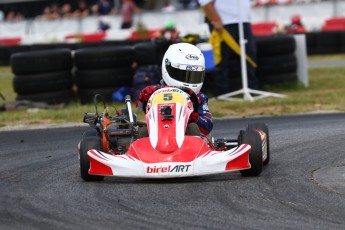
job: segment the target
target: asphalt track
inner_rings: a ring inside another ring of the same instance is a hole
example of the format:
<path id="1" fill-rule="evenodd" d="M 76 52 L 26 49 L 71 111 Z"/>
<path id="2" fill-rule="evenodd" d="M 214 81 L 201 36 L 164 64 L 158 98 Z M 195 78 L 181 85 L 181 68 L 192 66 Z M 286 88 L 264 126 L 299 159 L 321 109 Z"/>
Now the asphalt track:
<path id="1" fill-rule="evenodd" d="M 345 229 L 345 113 L 304 115 L 263 118 L 246 118 L 215 121 L 214 136 L 218 137 L 222 136 L 233 137 L 250 122 L 265 122 L 270 126 L 271 146 L 271 162 L 259 177 L 244 178 L 238 172 L 218 175 L 192 178 L 161 180 L 148 180 L 113 178 L 106 178 L 104 182 L 90 183 L 84 182 L 80 179 L 76 146 L 86 126 L 76 127 L 0 132 L 0 229 Z"/>

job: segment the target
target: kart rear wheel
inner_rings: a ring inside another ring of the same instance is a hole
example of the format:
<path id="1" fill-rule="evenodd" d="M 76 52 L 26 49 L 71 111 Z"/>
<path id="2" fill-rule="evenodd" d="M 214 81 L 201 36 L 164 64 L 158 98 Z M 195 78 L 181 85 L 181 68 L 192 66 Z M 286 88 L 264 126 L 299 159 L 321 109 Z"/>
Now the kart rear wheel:
<path id="1" fill-rule="evenodd" d="M 83 133 L 83 139 L 87 137 L 91 137 L 89 136 L 96 137 L 100 137 L 100 132 L 98 127 L 96 128 L 91 128 L 87 130 Z"/>
<path id="2" fill-rule="evenodd" d="M 267 165 L 269 163 L 270 159 L 270 146 L 269 129 L 267 125 L 263 123 L 255 123 L 253 124 L 249 124 L 247 128 L 247 130 L 255 130 L 253 131 L 262 130 L 266 135 L 266 142 L 264 144 L 267 146 L 264 146 L 263 151 L 263 156 L 267 155 L 266 159 L 263 161 L 263 165 Z"/>
<path id="3" fill-rule="evenodd" d="M 244 176 L 258 176 L 262 171 L 263 166 L 262 157 L 262 149 L 261 138 L 258 132 L 252 130 L 242 131 L 244 130 L 240 131 L 239 140 L 239 144 L 248 144 L 251 146 L 251 150 L 249 156 L 249 161 L 251 165 L 251 169 L 242 170 L 240 171 L 243 177 Z"/>
<path id="4" fill-rule="evenodd" d="M 91 175 L 88 173 L 90 166 L 90 162 L 87 153 L 90 149 L 93 149 L 100 150 L 101 146 L 101 138 L 100 138 L 96 136 L 88 136 L 84 138 L 83 139 L 80 144 L 80 170 L 81 176 L 84 181 L 102 181 L 104 178 L 104 176 Z"/>

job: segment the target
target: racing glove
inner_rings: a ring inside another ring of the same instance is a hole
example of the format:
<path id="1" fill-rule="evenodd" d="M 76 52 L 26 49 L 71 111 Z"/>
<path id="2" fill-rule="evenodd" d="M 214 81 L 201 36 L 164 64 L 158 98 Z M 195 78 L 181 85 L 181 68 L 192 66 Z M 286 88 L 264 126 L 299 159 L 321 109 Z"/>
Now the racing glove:
<path id="1" fill-rule="evenodd" d="M 152 93 L 156 91 L 156 87 L 152 86 L 148 86 L 146 87 L 141 91 L 139 96 L 136 102 L 137 107 L 140 100 L 142 102 L 147 102 L 152 94 Z"/>
<path id="2" fill-rule="evenodd" d="M 147 86 L 141 91 L 139 96 L 136 102 L 136 107 L 143 107 L 141 108 L 144 112 L 146 109 L 147 101 L 148 101 L 150 97 L 159 87 L 153 86 Z"/>
<path id="3" fill-rule="evenodd" d="M 190 116 L 189 119 L 189 123 L 197 123 L 197 122 L 199 118 L 199 114 L 198 113 L 193 111 Z"/>

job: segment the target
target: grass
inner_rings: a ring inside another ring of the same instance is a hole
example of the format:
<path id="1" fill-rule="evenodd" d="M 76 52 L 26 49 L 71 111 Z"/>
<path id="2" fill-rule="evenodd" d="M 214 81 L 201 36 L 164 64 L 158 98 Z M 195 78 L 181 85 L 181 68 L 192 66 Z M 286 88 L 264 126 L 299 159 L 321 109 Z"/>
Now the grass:
<path id="1" fill-rule="evenodd" d="M 317 61 L 322 60 L 337 60 L 342 59 L 340 60 L 345 60 L 345 54 L 336 54 L 334 55 L 312 55 L 308 56 L 308 58 L 310 61 L 319 60 Z"/>
<path id="2" fill-rule="evenodd" d="M 214 117 L 269 115 L 281 115 L 315 111 L 316 110 L 345 111 L 345 66 L 343 67 L 321 68 L 314 68 L 309 70 L 309 87 L 307 88 L 298 84 L 286 84 L 275 86 L 271 86 L 263 89 L 267 91 L 284 94 L 288 96 L 287 98 L 273 98 L 273 97 L 257 100 L 253 102 L 247 101 L 222 101 L 212 100 L 209 104 L 210 110 Z M 77 102 L 73 102 L 61 109 L 37 109 L 21 110 L 0 112 L 0 127 L 14 125 L 43 124 L 54 123 L 77 122 L 81 122 L 83 117 L 84 112 L 92 112 L 95 110 L 93 104 L 85 105 L 81 105 Z M 14 101 L 16 96 L 12 86 L 13 75 L 10 72 L 9 68 L 0 68 L 0 91 L 6 98 L 6 102 Z M 124 104 L 118 103 L 110 103 L 118 109 L 124 107 Z M 143 113 L 139 113 L 139 119 L 144 119 Z"/>
<path id="3" fill-rule="evenodd" d="M 344 67 L 326 68 L 315 68 L 309 70 L 309 87 L 307 88 L 298 84 L 283 85 L 272 87 L 266 87 L 266 91 L 274 92 L 284 94 L 288 96 L 287 98 L 274 98 L 272 97 L 251 102 L 247 101 L 241 102 L 227 102 L 217 101 L 210 103 L 210 109 L 215 117 L 222 116 L 243 116 L 266 115 L 277 115 L 298 113 L 315 111 L 316 110 L 332 110 L 345 111 L 345 83 L 345 65 Z"/>

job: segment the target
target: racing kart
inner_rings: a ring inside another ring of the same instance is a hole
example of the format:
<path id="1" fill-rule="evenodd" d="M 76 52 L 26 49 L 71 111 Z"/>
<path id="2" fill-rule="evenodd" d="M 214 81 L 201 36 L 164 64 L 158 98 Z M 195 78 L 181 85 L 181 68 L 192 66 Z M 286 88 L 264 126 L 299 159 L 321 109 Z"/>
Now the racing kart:
<path id="1" fill-rule="evenodd" d="M 96 95 L 94 99 L 96 109 L 96 113 L 85 113 L 84 122 L 89 124 L 90 129 L 86 131 L 78 145 L 78 151 L 80 162 L 80 171 L 82 179 L 86 181 L 98 181 L 103 180 L 105 176 L 140 178 L 167 178 L 201 176 L 235 171 L 239 171 L 244 176 L 257 176 L 262 172 L 263 166 L 268 164 L 270 159 L 269 142 L 269 131 L 267 125 L 261 123 L 249 124 L 245 130 L 241 130 L 236 140 L 223 138 L 215 139 L 201 134 L 197 136 L 186 135 L 185 131 L 188 124 L 190 113 L 197 111 L 198 97 L 193 91 L 185 87 L 165 87 L 153 92 L 146 106 L 146 122 L 138 121 L 136 114 L 131 111 L 131 100 L 128 95 L 125 101 L 126 107 L 116 112 L 115 116 L 110 116 L 108 108 L 103 101 L 104 111 L 99 115 L 97 108 L 97 100 L 102 96 Z M 138 133 L 142 128 L 147 128 L 148 136 L 139 137 Z"/>

